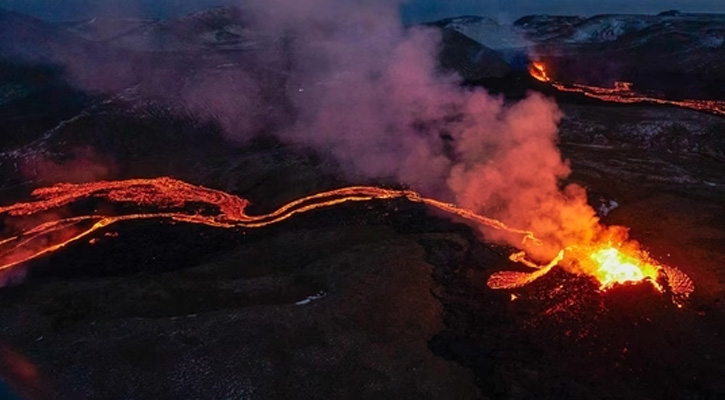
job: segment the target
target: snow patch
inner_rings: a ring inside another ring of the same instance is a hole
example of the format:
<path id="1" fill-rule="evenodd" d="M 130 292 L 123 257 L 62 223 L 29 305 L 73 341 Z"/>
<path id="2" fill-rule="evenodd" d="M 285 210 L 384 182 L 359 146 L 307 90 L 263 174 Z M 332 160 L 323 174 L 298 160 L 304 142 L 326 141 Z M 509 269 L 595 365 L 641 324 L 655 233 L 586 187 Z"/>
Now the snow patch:
<path id="1" fill-rule="evenodd" d="M 721 37 L 713 36 L 708 36 L 704 38 L 701 41 L 702 46 L 706 47 L 707 48 L 718 48 L 722 47 L 725 42 L 725 38 Z"/>
<path id="2" fill-rule="evenodd" d="M 608 215 L 610 212 L 619 207 L 619 203 L 614 200 L 610 200 L 607 202 L 602 203 L 597 210 L 598 214 L 603 217 Z"/>
<path id="3" fill-rule="evenodd" d="M 654 23 L 643 18 L 620 16 L 605 17 L 593 18 L 578 26 L 568 42 L 603 42 L 614 41 L 627 34 L 640 31 L 652 25 Z"/>
<path id="4" fill-rule="evenodd" d="M 321 299 L 327 296 L 329 294 L 325 291 L 319 291 L 319 292 L 302 300 L 295 302 L 295 305 L 305 305 L 317 300 Z"/>
<path id="5" fill-rule="evenodd" d="M 445 27 L 456 31 L 485 46 L 495 50 L 528 47 L 533 43 L 525 39 L 522 34 L 511 25 L 500 25 L 489 19 L 457 18 L 446 21 Z"/>

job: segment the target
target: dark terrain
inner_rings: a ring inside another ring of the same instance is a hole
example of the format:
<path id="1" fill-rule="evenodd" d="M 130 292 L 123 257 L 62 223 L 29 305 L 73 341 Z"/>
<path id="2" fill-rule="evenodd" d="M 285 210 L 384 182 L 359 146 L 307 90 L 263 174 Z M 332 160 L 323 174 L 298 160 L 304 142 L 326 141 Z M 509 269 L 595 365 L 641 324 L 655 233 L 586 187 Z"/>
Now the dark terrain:
<path id="1" fill-rule="evenodd" d="M 646 284 L 599 292 L 594 281 L 558 270 L 529 286 L 511 292 L 488 290 L 485 280 L 494 272 L 515 267 L 508 259 L 511 249 L 487 243 L 471 227 L 403 201 L 365 203 L 318 211 L 260 230 L 225 230 L 152 221 L 124 223 L 98 235 L 94 246 L 84 241 L 28 265 L 23 283 L 0 288 L 0 375 L 5 385 L 27 399 L 126 398 L 428 398 L 557 399 L 652 398 L 715 399 L 725 397 L 725 303 L 725 176 L 725 118 L 668 107 L 612 105 L 562 96 L 561 150 L 572 166 L 571 180 L 587 187 L 592 206 L 614 199 L 620 206 L 603 218 L 606 223 L 625 225 L 653 256 L 688 273 L 697 289 L 682 309 Z M 5 42 L 0 67 L 0 166 L 2 205 L 25 199 L 32 188 L 63 181 L 169 176 L 236 194 L 252 200 L 251 213 L 264 213 L 302 195 L 356 183 L 391 184 L 351 181 L 328 156 L 263 135 L 232 147 L 222 133 L 233 122 L 203 117 L 203 108 L 185 108 L 172 100 L 192 80 L 228 71 L 210 66 L 268 56 L 255 48 L 268 42 L 239 34 L 240 15 L 236 11 L 216 10 L 175 21 L 138 20 L 94 25 L 87 21 L 55 25 L 0 11 L 0 20 L 29 27 L 22 43 Z M 636 81 L 641 76 L 698 76 L 692 91 L 677 85 L 660 90 L 725 99 L 717 87 L 725 64 L 722 53 L 687 47 L 690 58 L 672 63 L 656 58 L 665 51 L 649 38 L 685 46 L 696 42 L 686 28 L 694 24 L 713 36 L 725 27 L 725 16 L 629 18 L 619 41 L 567 43 L 591 25 L 610 23 L 613 17 L 556 19 L 556 25 L 537 16 L 517 22 L 553 62 L 571 66 L 573 77 L 602 50 L 623 65 L 633 60 L 625 48 L 644 46 L 654 59 L 644 70 L 609 70 L 595 83 L 617 77 Z M 471 85 L 486 85 L 512 99 L 539 87 L 511 57 L 515 51 L 493 50 L 446 26 L 450 21 L 438 24 L 444 31 L 441 67 L 459 71 Z M 91 56 L 104 49 L 100 71 L 123 58 L 135 67 L 119 71 L 118 79 L 94 91 L 75 80 L 58 53 L 70 41 L 73 49 Z M 260 69 L 251 72 L 255 79 L 280 83 L 261 95 L 257 127 L 261 133 L 285 121 L 284 74 Z M 150 51 L 161 52 L 169 64 L 141 78 Z M 184 80 L 169 79 L 179 60 L 189 60 Z M 150 44 L 138 39 L 160 32 L 166 35 Z M 673 25 L 682 40 L 671 42 L 669 30 Z"/>

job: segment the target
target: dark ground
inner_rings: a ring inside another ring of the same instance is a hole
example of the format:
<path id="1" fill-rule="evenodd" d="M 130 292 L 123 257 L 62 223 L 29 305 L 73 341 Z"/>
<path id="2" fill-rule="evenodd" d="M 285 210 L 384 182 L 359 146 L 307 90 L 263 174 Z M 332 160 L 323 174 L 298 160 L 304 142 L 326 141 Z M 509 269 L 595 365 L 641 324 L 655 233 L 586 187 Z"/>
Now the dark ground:
<path id="1" fill-rule="evenodd" d="M 104 237 L 94 246 L 79 244 L 33 265 L 28 283 L 0 290 L 0 335 L 3 345 L 3 370 L 6 382 L 21 385 L 30 398 L 318 398 L 323 397 L 408 398 L 720 398 L 725 392 L 720 378 L 725 372 L 723 329 L 723 215 L 721 165 L 717 161 L 664 156 L 597 147 L 563 145 L 564 153 L 571 159 L 575 180 L 588 186 L 591 196 L 617 200 L 621 204 L 605 221 L 625 224 L 655 257 L 682 269 L 694 279 L 697 292 L 682 310 L 644 284 L 599 294 L 593 282 L 558 271 L 529 287 L 514 292 L 520 298 L 511 302 L 510 293 L 490 290 L 484 285 L 489 273 L 510 267 L 505 249 L 485 244 L 467 227 L 429 215 L 417 206 L 400 202 L 347 206 L 306 215 L 264 230 L 226 231 L 153 222 L 116 226 L 117 238 Z M 34 374 L 17 376 L 18 356 L 27 361 Z M 320 292 L 324 297 L 303 305 L 294 304 Z M 259 203 L 266 201 L 252 189 L 249 197 Z M 673 176 L 694 178 L 672 181 Z"/>

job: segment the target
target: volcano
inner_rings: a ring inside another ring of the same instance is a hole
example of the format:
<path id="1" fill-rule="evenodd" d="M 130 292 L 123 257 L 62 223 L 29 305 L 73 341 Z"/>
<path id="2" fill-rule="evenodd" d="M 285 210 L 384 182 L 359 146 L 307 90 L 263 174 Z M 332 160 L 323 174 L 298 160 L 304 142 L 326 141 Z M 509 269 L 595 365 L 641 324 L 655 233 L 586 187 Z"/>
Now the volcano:
<path id="1" fill-rule="evenodd" d="M 376 8 L 345 2 L 321 10 L 308 3 L 280 13 L 253 2 L 243 8 L 217 8 L 174 19 L 110 18 L 49 22 L 11 12 L 0 11 L 0 130 L 0 282 L 0 392 L 26 399 L 129 398 L 592 398 L 718 398 L 725 395 L 723 284 L 725 123 L 720 88 L 722 15 L 671 13 L 658 15 L 528 16 L 508 25 L 483 16 L 461 16 L 409 27 Z"/>

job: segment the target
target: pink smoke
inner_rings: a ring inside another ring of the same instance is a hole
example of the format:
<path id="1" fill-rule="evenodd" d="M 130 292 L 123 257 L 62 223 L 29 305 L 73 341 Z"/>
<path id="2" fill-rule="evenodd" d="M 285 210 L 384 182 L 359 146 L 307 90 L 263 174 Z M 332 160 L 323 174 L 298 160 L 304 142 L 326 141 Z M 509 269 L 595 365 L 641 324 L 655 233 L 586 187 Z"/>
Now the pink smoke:
<path id="1" fill-rule="evenodd" d="M 562 114 L 553 101 L 535 93 L 515 104 L 508 104 L 483 90 L 462 88 L 458 78 L 440 71 L 436 62 L 441 37 L 436 30 L 423 28 L 405 29 L 400 22 L 397 2 L 316 0 L 290 2 L 276 1 L 253 2 L 251 9 L 257 11 L 256 28 L 272 36 L 289 35 L 294 38 L 291 49 L 292 69 L 287 89 L 298 113 L 296 122 L 278 134 L 286 140 L 304 144 L 332 154 L 354 175 L 370 177 L 391 177 L 429 195 L 448 197 L 460 205 L 502 220 L 513 226 L 532 230 L 551 244 L 534 252 L 541 258 L 551 257 L 562 246 L 575 241 L 589 240 L 596 231 L 597 221 L 593 209 L 587 205 L 584 190 L 573 184 L 561 190 L 560 183 L 570 172 L 557 147 L 557 127 Z M 519 245 L 521 240 L 486 231 L 490 238 Z M 444 134 L 453 139 L 447 143 Z"/>
<path id="2" fill-rule="evenodd" d="M 73 148 L 69 153 L 55 159 L 45 155 L 38 155 L 22 159 L 19 164 L 20 173 L 27 179 L 49 183 L 56 183 L 63 182 L 72 183 L 91 182 L 112 177 L 116 168 L 113 162 L 100 156 L 90 147 Z"/>

